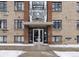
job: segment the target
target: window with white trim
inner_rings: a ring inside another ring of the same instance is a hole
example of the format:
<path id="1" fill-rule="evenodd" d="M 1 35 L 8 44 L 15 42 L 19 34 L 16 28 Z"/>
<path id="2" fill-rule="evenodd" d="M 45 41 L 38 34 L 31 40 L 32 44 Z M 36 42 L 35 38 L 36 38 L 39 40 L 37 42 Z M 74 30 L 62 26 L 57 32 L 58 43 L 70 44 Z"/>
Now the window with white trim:
<path id="1" fill-rule="evenodd" d="M 21 35 L 15 35 L 14 38 L 14 42 L 17 43 L 24 43 L 24 37 Z"/>
<path id="2" fill-rule="evenodd" d="M 37 11 L 38 12 L 33 12 L 33 14 L 32 19 L 35 20 L 40 21 L 44 21 L 44 13 Z"/>
<path id="3" fill-rule="evenodd" d="M 61 43 L 62 39 L 62 36 L 57 35 L 52 37 L 52 42 L 55 43 Z"/>
<path id="4" fill-rule="evenodd" d="M 57 12 L 58 12 L 62 11 L 62 2 L 52 2 L 52 11 Z"/>
<path id="5" fill-rule="evenodd" d="M 7 36 L 0 36 L 0 43 L 7 43 Z"/>
<path id="6" fill-rule="evenodd" d="M 14 1 L 14 7 L 15 11 L 24 11 L 24 2 L 22 1 Z"/>
<path id="7" fill-rule="evenodd" d="M 44 8 L 44 2 L 42 1 L 33 1 L 32 4 L 32 9 L 35 10 L 43 10 Z"/>
<path id="8" fill-rule="evenodd" d="M 53 29 L 61 30 L 62 28 L 62 20 L 55 20 L 51 21 L 53 22 Z"/>
<path id="9" fill-rule="evenodd" d="M 7 20 L 3 20 L 5 19 L 1 20 L 0 21 L 0 29 L 7 29 Z"/>
<path id="10" fill-rule="evenodd" d="M 24 19 L 15 19 L 14 22 L 14 29 L 23 29 L 23 21 L 22 20 Z"/>
<path id="11" fill-rule="evenodd" d="M 5 1 L 0 1 L 0 11 L 4 12 L 7 11 L 7 2 Z"/>
<path id="12" fill-rule="evenodd" d="M 76 6 L 77 8 L 77 12 L 79 12 L 79 2 L 78 1 Z"/>

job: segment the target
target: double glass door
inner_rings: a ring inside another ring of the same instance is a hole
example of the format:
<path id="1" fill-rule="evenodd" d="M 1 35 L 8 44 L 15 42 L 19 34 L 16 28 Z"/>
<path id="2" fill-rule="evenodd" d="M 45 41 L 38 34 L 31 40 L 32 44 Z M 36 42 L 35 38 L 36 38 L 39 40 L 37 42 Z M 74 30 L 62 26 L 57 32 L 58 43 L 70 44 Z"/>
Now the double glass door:
<path id="1" fill-rule="evenodd" d="M 42 44 L 44 40 L 44 29 L 33 29 L 33 43 L 38 43 Z"/>

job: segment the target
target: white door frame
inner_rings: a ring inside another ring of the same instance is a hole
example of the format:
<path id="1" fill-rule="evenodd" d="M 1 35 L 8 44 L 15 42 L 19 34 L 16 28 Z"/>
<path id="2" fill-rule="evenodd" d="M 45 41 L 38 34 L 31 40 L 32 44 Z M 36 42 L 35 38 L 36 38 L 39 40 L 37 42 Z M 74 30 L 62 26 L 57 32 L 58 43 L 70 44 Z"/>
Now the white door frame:
<path id="1" fill-rule="evenodd" d="M 33 29 L 33 43 L 36 43 L 43 44 L 44 40 L 44 29 L 37 29 Z M 39 38 L 38 42 L 34 42 L 34 31 L 37 30 L 38 30 L 38 40 Z M 42 42 L 40 42 L 40 31 L 42 30 Z"/>

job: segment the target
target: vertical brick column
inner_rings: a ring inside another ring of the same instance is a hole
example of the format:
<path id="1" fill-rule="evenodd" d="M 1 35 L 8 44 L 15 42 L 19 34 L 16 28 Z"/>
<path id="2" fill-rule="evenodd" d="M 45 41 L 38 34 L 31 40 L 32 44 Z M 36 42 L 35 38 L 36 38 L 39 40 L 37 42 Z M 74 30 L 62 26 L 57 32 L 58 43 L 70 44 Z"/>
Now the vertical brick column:
<path id="1" fill-rule="evenodd" d="M 28 22 L 29 20 L 29 1 L 24 1 L 24 22 Z M 23 43 L 28 43 L 29 35 L 28 31 L 29 33 L 29 27 L 25 25 L 24 26 L 24 38 L 25 42 Z"/>
<path id="2" fill-rule="evenodd" d="M 47 12 L 48 22 L 52 22 L 52 1 L 47 1 Z M 48 26 L 48 44 L 52 44 L 52 27 L 50 26 Z"/>

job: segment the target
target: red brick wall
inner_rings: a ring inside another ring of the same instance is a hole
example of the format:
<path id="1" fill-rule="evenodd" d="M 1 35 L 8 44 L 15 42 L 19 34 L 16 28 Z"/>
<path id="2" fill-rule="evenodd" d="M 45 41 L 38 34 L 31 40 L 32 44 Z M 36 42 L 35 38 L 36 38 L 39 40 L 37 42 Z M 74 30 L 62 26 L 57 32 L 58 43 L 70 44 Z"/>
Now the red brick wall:
<path id="1" fill-rule="evenodd" d="M 25 23 L 27 21 L 29 21 L 29 1 L 24 1 L 24 19 Z M 25 25 L 24 26 L 24 37 L 25 43 L 28 43 L 29 36 L 29 32 L 28 34 L 29 30 L 29 27 Z"/>
<path id="2" fill-rule="evenodd" d="M 48 12 L 47 10 L 48 18 L 47 17 L 49 23 L 50 22 L 52 21 L 52 2 L 50 1 L 47 2 L 47 6 Z M 48 44 L 52 44 L 52 27 L 50 26 L 48 26 Z"/>

